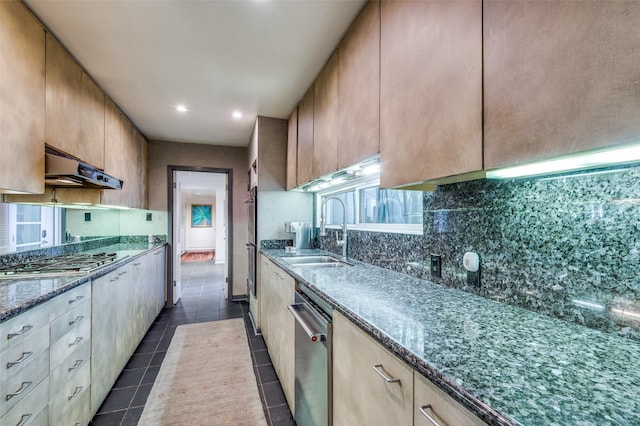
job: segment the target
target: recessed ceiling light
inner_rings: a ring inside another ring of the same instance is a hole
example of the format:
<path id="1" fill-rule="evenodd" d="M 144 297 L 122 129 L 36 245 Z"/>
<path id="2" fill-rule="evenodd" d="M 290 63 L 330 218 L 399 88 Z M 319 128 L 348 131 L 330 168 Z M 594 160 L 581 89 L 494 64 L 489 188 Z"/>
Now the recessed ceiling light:
<path id="1" fill-rule="evenodd" d="M 187 107 L 184 105 L 178 105 L 177 107 L 176 105 L 176 110 L 180 112 L 187 112 Z"/>
<path id="2" fill-rule="evenodd" d="M 233 118 L 238 119 L 242 118 L 243 114 L 239 111 L 234 111 L 232 114 Z"/>

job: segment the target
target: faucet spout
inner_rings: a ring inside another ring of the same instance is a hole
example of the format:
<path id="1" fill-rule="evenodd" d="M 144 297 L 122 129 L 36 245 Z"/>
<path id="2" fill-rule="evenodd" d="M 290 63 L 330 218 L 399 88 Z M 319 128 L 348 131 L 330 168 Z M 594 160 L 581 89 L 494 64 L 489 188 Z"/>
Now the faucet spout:
<path id="1" fill-rule="evenodd" d="M 343 217 L 342 232 L 343 230 L 342 240 L 339 240 L 336 231 L 336 240 L 338 247 L 342 247 L 342 258 L 345 259 L 347 258 L 347 211 L 345 203 L 339 198 L 335 197 L 329 197 L 322 200 L 320 211 L 321 215 L 320 222 L 320 236 L 326 236 L 325 221 L 324 219 L 325 215 L 326 206 L 327 202 L 331 200 L 335 200 L 339 202 L 342 206 L 343 210 Z"/>

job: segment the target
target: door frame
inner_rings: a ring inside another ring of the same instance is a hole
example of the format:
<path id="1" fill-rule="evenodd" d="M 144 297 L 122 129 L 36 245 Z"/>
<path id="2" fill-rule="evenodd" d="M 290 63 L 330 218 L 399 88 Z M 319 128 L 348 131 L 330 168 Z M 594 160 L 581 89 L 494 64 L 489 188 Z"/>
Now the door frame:
<path id="1" fill-rule="evenodd" d="M 165 307 L 170 307 L 174 306 L 173 293 L 173 263 L 176 255 L 173 243 L 174 222 L 173 213 L 174 204 L 173 191 L 175 183 L 174 176 L 174 172 L 184 171 L 189 172 L 223 173 L 227 175 L 227 186 L 226 190 L 227 202 L 227 222 L 226 233 L 227 249 L 225 266 L 226 270 L 227 281 L 225 284 L 229 302 L 234 300 L 233 289 L 233 217 L 232 213 L 233 209 L 233 169 L 227 168 L 221 168 L 190 166 L 181 166 L 167 165 L 167 176 L 168 230 L 168 236 L 167 241 L 170 247 L 169 252 L 167 290 L 167 299 Z"/>

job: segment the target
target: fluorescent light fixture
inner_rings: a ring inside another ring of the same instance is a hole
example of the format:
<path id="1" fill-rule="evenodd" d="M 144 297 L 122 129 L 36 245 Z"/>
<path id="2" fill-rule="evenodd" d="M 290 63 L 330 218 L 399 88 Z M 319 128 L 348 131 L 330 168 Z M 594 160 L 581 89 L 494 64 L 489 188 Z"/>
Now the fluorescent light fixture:
<path id="1" fill-rule="evenodd" d="M 582 308 L 600 312 L 602 312 L 605 310 L 605 306 L 597 303 L 581 300 L 577 299 L 573 299 L 572 302 L 575 306 Z"/>
<path id="2" fill-rule="evenodd" d="M 611 311 L 614 315 L 628 319 L 630 319 L 636 321 L 640 321 L 640 312 L 629 310 L 617 308 L 612 308 Z"/>
<path id="3" fill-rule="evenodd" d="M 576 171 L 601 167 L 636 162 L 640 161 L 640 145 L 606 149 L 568 156 L 561 158 L 542 161 L 521 165 L 491 170 L 486 173 L 487 178 L 492 179 L 510 179 L 529 176 L 537 176 L 565 172 Z"/>
<path id="4" fill-rule="evenodd" d="M 187 110 L 188 110 L 186 106 L 181 104 L 176 106 L 176 110 L 179 112 L 187 112 Z"/>
<path id="5" fill-rule="evenodd" d="M 243 114 L 239 111 L 237 111 L 237 110 L 233 112 L 232 115 L 233 118 L 238 119 L 242 118 Z"/>
<path id="6" fill-rule="evenodd" d="M 363 168 L 361 174 L 365 176 L 374 174 L 380 171 L 380 165 L 378 164 L 372 164 L 374 165 L 370 165 Z"/>

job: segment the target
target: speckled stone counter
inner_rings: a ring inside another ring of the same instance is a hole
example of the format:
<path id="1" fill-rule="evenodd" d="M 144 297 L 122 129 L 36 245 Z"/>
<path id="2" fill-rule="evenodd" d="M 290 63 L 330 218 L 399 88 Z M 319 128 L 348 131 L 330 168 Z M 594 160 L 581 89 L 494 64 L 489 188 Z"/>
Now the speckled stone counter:
<path id="1" fill-rule="evenodd" d="M 77 274 L 52 278 L 32 279 L 0 279 L 0 322 L 5 321 L 33 307 L 69 290 L 114 270 L 140 256 L 166 244 L 160 241 L 153 244 L 134 242 L 136 243 L 118 243 L 113 245 L 105 246 L 85 251 L 87 253 L 107 252 L 117 254 L 116 260 L 88 274 Z"/>
<path id="2" fill-rule="evenodd" d="M 361 328 L 480 417 L 491 424 L 554 425 L 640 425 L 640 345 L 635 341 L 490 300 L 459 290 L 447 288 L 385 269 L 357 262 L 353 266 L 338 268 L 295 268 L 281 259 L 290 255 L 281 250 L 262 250 L 266 255 L 337 310 L 350 318 Z M 319 253 L 311 251 L 300 251 L 295 255 Z"/>

